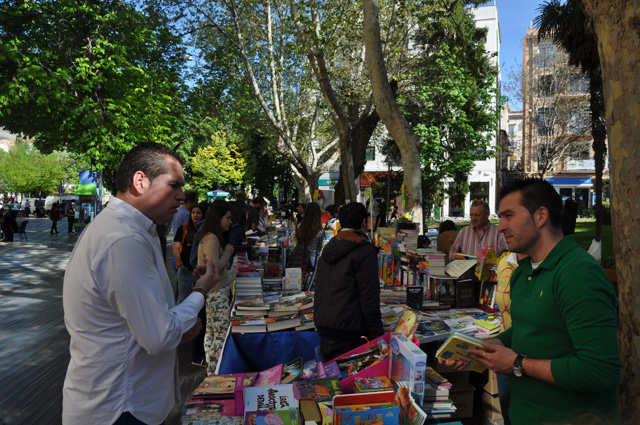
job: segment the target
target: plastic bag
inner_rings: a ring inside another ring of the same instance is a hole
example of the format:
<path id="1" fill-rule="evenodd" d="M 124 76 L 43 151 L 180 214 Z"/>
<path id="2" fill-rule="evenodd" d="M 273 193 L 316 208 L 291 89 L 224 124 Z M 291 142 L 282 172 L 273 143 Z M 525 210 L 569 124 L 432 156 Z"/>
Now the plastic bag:
<path id="1" fill-rule="evenodd" d="M 602 258 L 602 243 L 601 241 L 597 241 L 593 238 L 591 245 L 588 250 L 588 253 L 592 255 L 596 260 L 596 261 L 600 262 Z"/>

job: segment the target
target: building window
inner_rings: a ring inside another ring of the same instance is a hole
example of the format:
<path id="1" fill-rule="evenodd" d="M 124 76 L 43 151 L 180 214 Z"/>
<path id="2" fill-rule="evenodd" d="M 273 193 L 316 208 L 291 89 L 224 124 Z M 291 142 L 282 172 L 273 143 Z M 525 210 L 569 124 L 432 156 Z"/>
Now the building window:
<path id="1" fill-rule="evenodd" d="M 555 79 L 553 75 L 541 75 L 538 80 L 538 92 L 540 97 L 549 97 L 555 95 L 556 89 Z"/>
<path id="2" fill-rule="evenodd" d="M 552 65 L 555 54 L 555 46 L 550 42 L 548 43 L 543 43 L 538 46 L 538 66 L 543 68 L 548 67 Z"/>
<path id="3" fill-rule="evenodd" d="M 515 129 L 516 125 L 514 124 L 509 124 L 508 135 L 511 136 L 515 136 Z"/>
<path id="4" fill-rule="evenodd" d="M 554 125 L 553 108 L 539 108 L 537 112 L 537 132 L 539 136 L 550 136 L 554 134 Z"/>
<path id="5" fill-rule="evenodd" d="M 483 200 L 488 203 L 489 201 L 489 182 L 469 182 L 470 194 L 470 201 L 472 202 L 476 200 Z"/>
<path id="6" fill-rule="evenodd" d="M 569 147 L 568 156 L 570 160 L 582 161 L 583 160 L 591 160 L 591 142 L 573 142 Z"/>
<path id="7" fill-rule="evenodd" d="M 542 142 L 537 144 L 537 159 L 538 171 L 541 171 L 545 169 L 549 170 L 553 164 L 553 144 L 551 143 Z"/>
<path id="8" fill-rule="evenodd" d="M 590 110 L 586 108 L 579 111 L 575 112 L 571 118 L 568 123 L 568 129 L 571 134 L 583 134 L 588 132 L 590 128 L 591 121 Z"/>
<path id="9" fill-rule="evenodd" d="M 366 160 L 369 161 L 374 161 L 375 159 L 375 148 L 371 147 L 368 147 L 366 150 Z"/>
<path id="10" fill-rule="evenodd" d="M 569 83 L 569 93 L 573 95 L 586 94 L 589 90 L 589 80 L 586 78 L 573 78 Z"/>

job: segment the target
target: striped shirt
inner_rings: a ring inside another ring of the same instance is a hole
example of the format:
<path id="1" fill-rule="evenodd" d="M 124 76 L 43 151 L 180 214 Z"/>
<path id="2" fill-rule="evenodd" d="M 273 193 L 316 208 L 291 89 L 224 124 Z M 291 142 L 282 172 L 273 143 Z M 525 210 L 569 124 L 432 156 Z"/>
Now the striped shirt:
<path id="1" fill-rule="evenodd" d="M 488 246 L 494 249 L 498 253 L 507 249 L 507 244 L 502 233 L 499 233 L 497 226 L 489 222 L 485 228 L 481 236 L 478 237 L 472 226 L 470 225 L 461 229 L 458 234 L 451 248 L 449 255 L 450 259 L 454 260 L 457 253 L 461 253 L 476 256 L 481 249 Z"/>

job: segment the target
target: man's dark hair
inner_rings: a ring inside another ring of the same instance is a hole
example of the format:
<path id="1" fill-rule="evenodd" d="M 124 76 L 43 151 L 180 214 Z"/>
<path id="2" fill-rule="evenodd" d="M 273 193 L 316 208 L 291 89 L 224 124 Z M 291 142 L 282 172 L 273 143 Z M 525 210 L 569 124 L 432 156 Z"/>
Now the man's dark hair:
<path id="1" fill-rule="evenodd" d="M 366 207 L 361 203 L 356 202 L 352 202 L 341 207 L 339 212 L 339 216 L 340 224 L 342 228 L 350 228 L 360 230 L 362 226 L 363 221 L 367 218 L 368 215 Z"/>
<path id="2" fill-rule="evenodd" d="M 253 205 L 258 205 L 261 207 L 259 208 L 264 208 L 267 206 L 267 202 L 266 201 L 263 197 L 260 196 L 255 198 L 251 201 L 252 206 Z"/>
<path id="3" fill-rule="evenodd" d="M 500 199 L 512 193 L 517 192 L 521 192 L 521 205 L 525 207 L 532 216 L 542 206 L 546 207 L 549 212 L 551 226 L 557 229 L 562 229 L 562 198 L 550 183 L 543 180 L 532 178 L 517 180 L 501 190 Z"/>
<path id="4" fill-rule="evenodd" d="M 439 226 L 439 233 L 442 233 L 446 231 L 453 230 L 457 230 L 457 228 L 455 224 L 452 220 L 446 220 L 442 222 L 441 222 Z"/>
<path id="5" fill-rule="evenodd" d="M 490 213 L 490 208 L 487 202 L 483 200 L 474 200 L 471 205 L 471 207 L 475 207 L 482 206 L 484 209 L 486 213 Z"/>
<path id="6" fill-rule="evenodd" d="M 231 218 L 233 224 L 238 224 L 246 231 L 247 218 L 248 206 L 243 202 L 236 202 L 233 206 L 231 210 Z"/>
<path id="7" fill-rule="evenodd" d="M 185 205 L 188 204 L 197 204 L 198 200 L 198 195 L 196 191 L 192 190 L 188 190 L 184 192 L 185 198 L 185 202 L 184 200 Z"/>
<path id="8" fill-rule="evenodd" d="M 183 159 L 174 151 L 166 146 L 155 143 L 141 143 L 133 148 L 125 155 L 116 172 L 115 180 L 115 184 L 117 192 L 126 192 L 131 184 L 134 174 L 138 171 L 142 171 L 151 182 L 156 177 L 167 172 L 168 168 L 167 158 L 172 158 L 178 161 L 181 165 L 185 165 Z"/>

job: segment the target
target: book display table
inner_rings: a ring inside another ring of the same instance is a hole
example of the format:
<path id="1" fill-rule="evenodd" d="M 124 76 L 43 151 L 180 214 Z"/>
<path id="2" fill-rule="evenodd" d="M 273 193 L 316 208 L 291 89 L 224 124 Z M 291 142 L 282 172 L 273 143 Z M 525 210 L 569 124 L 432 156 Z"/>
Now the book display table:
<path id="1" fill-rule="evenodd" d="M 284 364 L 294 358 L 302 356 L 304 362 L 315 358 L 315 347 L 320 344 L 320 338 L 316 331 L 281 331 L 268 333 L 229 334 L 221 358 L 218 374 L 227 374 L 243 372 L 253 372 L 265 370 L 278 364 Z"/>

